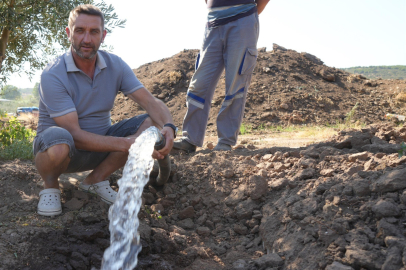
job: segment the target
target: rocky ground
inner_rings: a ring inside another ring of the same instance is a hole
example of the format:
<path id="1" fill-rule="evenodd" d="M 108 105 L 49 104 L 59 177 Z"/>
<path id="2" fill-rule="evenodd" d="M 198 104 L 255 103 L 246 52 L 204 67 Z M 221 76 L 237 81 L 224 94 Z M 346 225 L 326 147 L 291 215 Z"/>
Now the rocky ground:
<path id="1" fill-rule="evenodd" d="M 324 65 L 315 57 L 276 46 L 273 52 L 261 52 L 255 73 L 246 112 L 245 122 L 255 126 L 299 124 L 321 125 L 342 119 L 358 103 L 356 114 L 351 120 L 374 124 L 359 130 L 345 130 L 325 141 L 298 147 L 276 147 L 255 144 L 254 138 L 244 139 L 230 152 L 213 152 L 207 147 L 200 148 L 193 154 L 172 153 L 172 172 L 169 182 L 162 188 L 147 186 L 143 194 L 143 204 L 139 217 L 141 221 L 140 232 L 143 249 L 139 256 L 138 270 L 190 269 L 207 270 L 273 270 L 314 269 L 343 270 L 406 269 L 406 156 L 399 156 L 406 148 L 401 143 L 406 140 L 406 128 L 386 122 L 383 116 L 388 112 L 404 114 L 402 94 L 405 89 L 405 81 L 368 80 Z M 96 197 L 80 191 L 76 188 L 87 173 L 61 175 L 60 182 L 64 214 L 53 218 L 43 217 L 36 214 L 38 194 L 44 187 L 32 161 L 0 161 L 0 270 L 71 270 L 100 269 L 103 252 L 109 245 L 108 206 Z M 147 87 L 167 104 L 179 125 L 185 111 L 184 102 L 188 82 L 193 71 L 193 60 L 197 51 L 185 51 L 173 57 L 146 65 L 135 71 Z M 117 120 L 142 111 L 120 96 L 113 111 L 113 119 Z M 223 97 L 219 92 L 214 99 L 208 131 L 215 131 L 215 115 Z M 121 169 L 110 177 L 111 186 L 117 189 L 117 181 L 121 176 Z M 157 177 L 155 169 L 150 177 Z"/>
<path id="2" fill-rule="evenodd" d="M 248 141 L 229 152 L 214 152 L 206 148 L 190 155 L 178 153 L 173 154 L 173 172 L 168 184 L 162 188 L 146 187 L 143 196 L 144 203 L 139 216 L 141 220 L 140 233 L 143 247 L 137 269 L 244 269 L 248 270 L 267 269 L 406 269 L 406 156 L 399 157 L 400 144 L 406 138 L 406 129 L 380 125 L 360 130 L 341 131 L 339 135 L 325 142 L 298 148 L 279 147 L 257 148 Z M 35 212 L 42 183 L 30 160 L 0 163 L 0 190 L 2 197 L 0 204 L 0 248 L 1 258 L 0 269 L 99 269 L 104 250 L 110 245 L 107 214 L 108 206 L 95 197 L 77 190 L 76 185 L 85 175 L 66 175 L 61 180 L 63 203 L 63 215 L 53 218 L 40 217 Z M 109 179 L 115 188 L 122 172 L 117 172 Z"/>

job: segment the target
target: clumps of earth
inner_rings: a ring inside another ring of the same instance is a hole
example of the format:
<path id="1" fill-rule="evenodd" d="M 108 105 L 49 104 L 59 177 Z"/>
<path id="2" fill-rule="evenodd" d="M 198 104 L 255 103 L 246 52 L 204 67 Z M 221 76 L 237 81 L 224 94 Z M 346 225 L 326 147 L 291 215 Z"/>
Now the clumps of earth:
<path id="1" fill-rule="evenodd" d="M 373 80 L 324 65 L 316 56 L 287 49 L 275 44 L 272 51 L 260 50 L 248 97 L 244 121 L 253 127 L 282 125 L 322 125 L 345 121 L 371 124 L 360 130 L 345 130 L 324 142 L 298 148 L 258 146 L 244 139 L 230 152 L 212 152 L 212 143 L 193 154 L 171 153 L 172 173 L 167 184 L 162 187 L 146 186 L 143 195 L 143 204 L 139 216 L 141 223 L 139 231 L 143 248 L 139 256 L 138 270 L 194 269 L 201 270 L 277 270 L 310 269 L 343 270 L 406 269 L 406 155 L 405 150 L 406 128 L 384 123 L 386 113 L 406 114 L 406 80 Z M 0 270 L 100 270 L 103 252 L 110 245 L 109 236 L 108 205 L 93 195 L 79 191 L 77 187 L 88 172 L 62 175 L 60 181 L 64 214 L 53 218 L 36 215 L 39 193 L 44 185 L 32 162 L 20 160 L 0 161 Z M 186 91 L 193 73 L 197 50 L 186 50 L 172 57 L 144 65 L 133 71 L 152 93 L 169 107 L 176 123 L 180 128 L 186 109 Z M 144 112 L 124 95 L 119 95 L 112 111 L 113 122 Z M 216 131 L 215 119 L 224 96 L 224 76 L 222 76 L 213 99 L 208 126 L 209 134 Z M 114 189 L 123 173 L 120 169 L 109 178 Z M 150 178 L 158 176 L 156 165 Z"/>
<path id="2" fill-rule="evenodd" d="M 237 149 L 227 152 L 214 152 L 209 149 L 203 149 L 193 154 L 172 153 L 172 172 L 169 182 L 161 188 L 146 186 L 143 195 L 143 204 L 139 215 L 142 250 L 136 270 L 174 269 L 220 270 L 291 270 L 295 269 L 358 270 L 390 270 L 406 269 L 406 158 L 403 145 L 399 143 L 406 139 L 406 129 L 387 124 L 378 124 L 359 130 L 346 130 L 324 142 L 298 148 L 278 147 L 262 148 L 242 143 Z M 88 270 L 100 269 L 103 252 L 109 245 L 108 206 L 97 198 L 77 189 L 78 182 L 86 176 L 79 174 L 64 175 L 60 180 L 64 214 L 53 218 L 42 217 L 35 214 L 42 182 L 31 161 L 0 162 L 0 269 L 43 270 Z M 122 171 L 116 171 L 109 180 L 115 189 Z M 154 169 L 150 177 L 157 177 Z"/>

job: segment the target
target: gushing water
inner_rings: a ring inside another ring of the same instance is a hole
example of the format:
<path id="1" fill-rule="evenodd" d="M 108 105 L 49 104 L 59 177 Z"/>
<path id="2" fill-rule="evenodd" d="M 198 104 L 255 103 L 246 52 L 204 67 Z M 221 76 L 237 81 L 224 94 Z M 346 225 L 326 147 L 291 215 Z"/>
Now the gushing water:
<path id="1" fill-rule="evenodd" d="M 142 133 L 135 141 L 129 151 L 129 156 L 124 169 L 122 178 L 118 181 L 119 189 L 115 203 L 109 208 L 109 220 L 110 240 L 111 244 L 109 248 L 105 250 L 101 270 L 130 270 L 136 267 L 138 261 L 137 257 L 142 248 L 138 232 L 139 223 L 138 214 L 142 202 L 141 197 L 144 186 L 148 183 L 153 164 L 152 154 L 155 142 L 159 140 L 161 135 L 159 130 L 155 127 L 150 127 Z"/>

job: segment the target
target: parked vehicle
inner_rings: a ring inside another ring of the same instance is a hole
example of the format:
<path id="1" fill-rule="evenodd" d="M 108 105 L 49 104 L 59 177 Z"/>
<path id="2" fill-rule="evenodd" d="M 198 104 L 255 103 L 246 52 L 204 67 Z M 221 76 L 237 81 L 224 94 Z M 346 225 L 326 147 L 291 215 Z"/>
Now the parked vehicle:
<path id="1" fill-rule="evenodd" d="M 38 115 L 39 114 L 39 110 L 38 107 L 18 107 L 16 113 L 17 116 L 20 116 L 21 114 L 22 113 Z"/>

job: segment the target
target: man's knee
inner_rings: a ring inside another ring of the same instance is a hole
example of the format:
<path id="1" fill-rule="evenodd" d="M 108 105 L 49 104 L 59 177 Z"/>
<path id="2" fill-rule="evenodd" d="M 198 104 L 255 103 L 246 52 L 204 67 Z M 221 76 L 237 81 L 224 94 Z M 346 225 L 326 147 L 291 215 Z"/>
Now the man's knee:
<path id="1" fill-rule="evenodd" d="M 55 146 L 60 145 L 59 147 L 54 148 L 53 152 L 59 153 L 64 150 L 68 149 L 68 155 L 71 150 L 70 156 L 72 156 L 74 149 L 75 151 L 74 141 L 72 135 L 65 129 L 58 127 L 50 127 L 41 133 L 34 139 L 33 148 L 34 155 L 45 152 L 48 152 L 49 149 Z"/>
<path id="2" fill-rule="evenodd" d="M 51 147 L 47 150 L 48 154 L 52 159 L 61 158 L 65 159 L 69 154 L 70 150 L 69 146 L 66 144 L 58 144 Z"/>
<path id="3" fill-rule="evenodd" d="M 70 147 L 66 144 L 57 144 L 48 148 L 46 151 L 38 153 L 36 156 L 36 163 L 41 162 L 44 157 L 48 162 L 55 163 L 61 163 L 69 157 Z"/>

